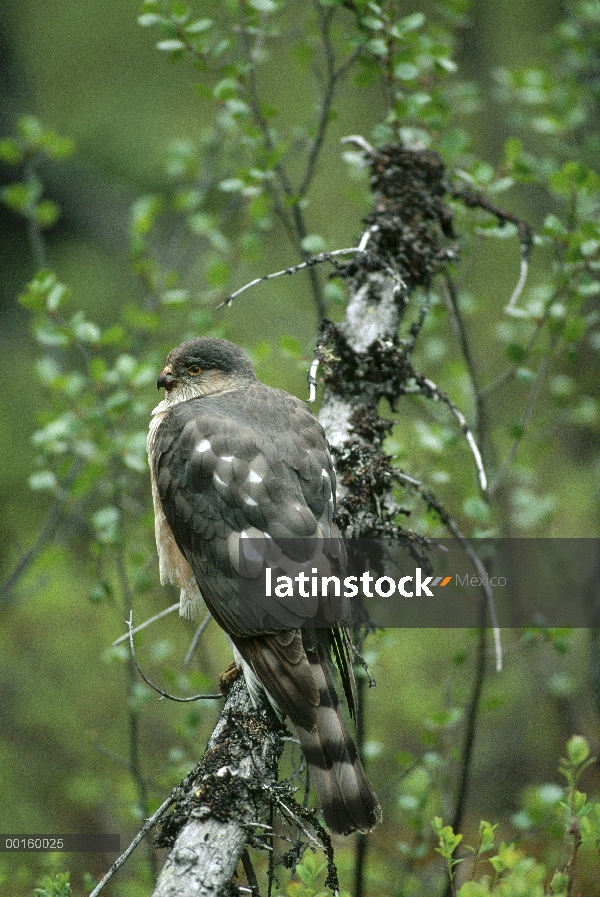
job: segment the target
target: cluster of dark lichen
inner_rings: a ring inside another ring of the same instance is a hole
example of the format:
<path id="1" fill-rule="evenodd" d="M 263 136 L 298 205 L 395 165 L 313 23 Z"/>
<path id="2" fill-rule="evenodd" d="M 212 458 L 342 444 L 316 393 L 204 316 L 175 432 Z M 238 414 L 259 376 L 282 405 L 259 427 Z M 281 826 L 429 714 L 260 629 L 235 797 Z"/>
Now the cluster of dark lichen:
<path id="1" fill-rule="evenodd" d="M 458 248 L 456 244 L 445 245 L 444 238 L 454 240 L 451 210 L 443 200 L 448 190 L 443 163 L 439 154 L 429 150 L 408 150 L 394 144 L 380 147 L 371 157 L 371 187 L 376 197 L 373 211 L 363 220 L 372 230 L 369 246 L 374 258 L 365 260 L 358 258 L 338 270 L 338 276 L 360 278 L 373 269 L 374 259 L 379 259 L 379 265 L 386 263 L 401 275 L 408 290 L 421 286 L 428 287 L 437 273 L 452 259 L 457 258 Z"/>
<path id="2" fill-rule="evenodd" d="M 272 716 L 267 719 L 263 710 L 248 712 L 229 712 L 226 727 L 214 746 L 207 748 L 202 760 L 177 788 L 175 806 L 161 821 L 161 830 L 154 842 L 156 847 L 172 847 L 179 832 L 192 816 L 199 818 L 211 817 L 223 822 L 238 819 L 242 821 L 249 819 L 249 807 L 255 807 L 255 818 L 259 818 L 267 800 L 263 780 L 232 775 L 228 768 L 236 761 L 257 752 L 262 754 L 267 734 L 272 737 L 274 724 Z M 270 760 L 272 779 L 276 780 L 277 764 L 283 748 L 281 737 L 275 743 Z M 280 736 L 288 735 L 282 726 Z"/>
<path id="3" fill-rule="evenodd" d="M 329 320 L 324 318 L 321 327 L 321 331 L 317 349 L 318 356 L 323 365 L 323 382 L 334 392 L 343 397 L 360 397 L 361 404 L 368 406 L 375 406 L 381 398 L 386 398 L 394 409 L 396 400 L 406 380 L 413 374 L 405 348 L 397 338 L 383 341 L 375 340 L 370 347 L 368 352 L 356 352 L 351 346 L 339 327 Z"/>

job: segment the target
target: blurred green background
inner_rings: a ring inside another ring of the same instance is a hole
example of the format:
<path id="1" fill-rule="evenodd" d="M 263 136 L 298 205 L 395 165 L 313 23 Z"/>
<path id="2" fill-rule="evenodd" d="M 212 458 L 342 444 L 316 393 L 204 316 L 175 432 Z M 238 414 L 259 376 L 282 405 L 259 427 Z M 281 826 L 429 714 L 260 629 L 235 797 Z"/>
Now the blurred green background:
<path id="1" fill-rule="evenodd" d="M 137 25 L 138 4 L 129 0 L 19 0 L 4 0 L 0 12 L 0 137 L 12 132 L 17 114 L 29 113 L 76 142 L 77 152 L 67 163 L 46 166 L 43 174 L 49 196 L 60 204 L 63 216 L 47 237 L 48 263 L 72 289 L 78 305 L 104 327 L 116 321 L 125 306 L 143 301 L 143 287 L 132 271 L 128 247 L 129 207 L 139 195 L 165 189 L 164 154 L 170 140 L 195 140 L 211 123 L 212 107 L 193 90 L 194 74 L 155 50 L 156 36 Z M 95 572 L 88 559 L 70 550 L 82 535 L 74 532 L 48 546 L 0 612 L 0 827 L 6 832 L 119 831 L 123 848 L 141 824 L 132 783 L 122 758 L 128 754 L 127 700 L 137 700 L 142 765 L 153 810 L 199 754 L 218 711 L 216 703 L 193 710 L 158 700 L 143 689 L 128 692 L 122 655 L 108 648 L 125 627 L 115 601 L 90 602 Z M 380 633 L 368 645 L 380 687 L 368 695 L 367 724 L 370 769 L 388 821 L 373 837 L 374 863 L 369 868 L 369 893 L 392 893 L 398 840 L 405 839 L 417 806 L 426 807 L 433 784 L 442 787 L 434 767 L 412 783 L 414 803 L 399 791 L 407 752 L 438 752 L 447 777 L 461 742 L 461 712 L 471 687 L 475 637 L 468 632 L 420 632 Z M 526 786 L 557 780 L 555 768 L 567 736 L 577 731 L 598 745 L 599 708 L 589 685 L 588 634 L 578 632 L 565 652 L 537 644 L 525 647 L 515 634 L 505 633 L 506 670 L 489 675 L 485 685 L 466 824 L 472 831 L 483 816 L 508 827 Z M 4 379 L 0 409 L 0 574 L 5 577 L 36 539 L 50 502 L 27 488 L 35 454 L 31 441 L 44 400 L 33 369 L 37 348 L 29 333 L 29 316 L 15 298 L 35 270 L 23 220 L 0 205 L 0 341 Z M 504 109 L 496 102 L 492 74 L 496 66 L 525 65 L 548 56 L 547 37 L 564 10 L 559 0 L 482 0 L 474 3 L 455 54 L 460 73 L 478 83 L 483 101 L 468 123 L 475 152 L 495 163 L 510 132 Z M 533 509 L 530 528 L 514 526 L 513 535 L 598 536 L 599 432 L 594 413 L 577 429 L 545 398 L 543 424 L 530 437 L 534 444 L 522 474 L 521 514 L 551 490 L 552 506 Z M 306 399 L 305 371 L 318 326 L 306 275 L 261 285 L 211 318 L 211 326 L 255 352 L 262 378 Z M 307 210 L 311 232 L 321 234 L 329 249 L 353 245 L 369 207 L 366 177 L 352 179 L 341 159 L 340 136 L 370 134 L 384 107 L 375 96 L 344 87 Z M 496 333 L 502 310 L 519 275 L 517 240 L 487 243 L 470 234 L 472 253 L 459 273 L 461 291 L 471 296 L 475 311 L 470 317 L 475 355 L 491 379 L 502 368 L 503 348 Z M 181 672 L 194 627 L 172 615 L 139 638 L 139 650 L 148 673 L 158 679 L 170 670 L 172 689 L 213 690 L 216 675 L 230 659 L 225 641 L 213 625 L 202 643 L 195 673 Z M 460 443 L 449 460 L 447 442 L 434 443 L 431 429 L 418 429 L 419 412 L 411 405 L 393 433 L 404 470 L 420 475 L 433 470 L 446 499 L 452 502 L 454 478 L 473 477 L 469 454 Z M 30 894 L 40 872 L 69 867 L 78 894 L 86 871 L 100 877 L 110 862 L 106 856 L 0 856 L 0 895 Z M 314 97 L 302 88 L 302 72 L 276 57 L 261 74 L 289 123 L 309 113 Z M 230 288 L 298 261 L 281 232 L 274 228 L 254 260 L 241 262 Z M 422 342 L 422 368 L 444 387 L 444 375 L 455 376 L 447 322 Z M 502 200 L 538 228 L 547 209 L 534 189 L 521 189 Z M 107 893 L 133 895 L 147 893 L 139 861 L 132 862 Z M 158 587 L 153 566 L 153 585 L 135 616 L 137 622 L 176 599 Z M 517 385 L 498 408 L 498 425 L 507 426 L 523 398 Z M 582 356 L 568 375 L 591 390 L 599 373 Z M 542 250 L 534 256 L 530 287 L 547 262 Z M 280 338 L 291 335 L 300 346 L 300 358 L 288 352 Z M 406 11 L 436 12 L 432 3 L 406 3 Z M 341 851 L 341 869 L 349 875 L 350 851 Z M 183 334 L 160 334 L 156 341 L 176 343 Z M 201 3 L 197 12 L 218 11 L 218 4 Z M 3 165 L 0 182 L 8 182 L 13 174 Z M 471 525 L 459 508 L 460 523 Z"/>

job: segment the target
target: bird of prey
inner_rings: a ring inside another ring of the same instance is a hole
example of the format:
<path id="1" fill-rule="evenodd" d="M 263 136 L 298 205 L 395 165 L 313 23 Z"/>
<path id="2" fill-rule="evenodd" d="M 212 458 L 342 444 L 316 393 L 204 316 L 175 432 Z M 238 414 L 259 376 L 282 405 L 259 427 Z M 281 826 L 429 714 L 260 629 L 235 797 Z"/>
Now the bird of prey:
<path id="1" fill-rule="evenodd" d="M 239 588 L 245 540 L 264 539 L 274 548 L 281 569 L 295 560 L 286 556 L 286 545 L 321 543 L 339 534 L 333 522 L 335 507 L 335 473 L 323 429 L 305 404 L 294 396 L 260 383 L 246 354 L 236 345 L 222 339 L 197 338 L 185 342 L 170 352 L 156 385 L 165 389 L 165 397 L 155 409 L 147 436 L 161 582 L 172 582 L 181 588 L 180 613 L 190 616 L 201 599 L 228 636 L 253 698 L 262 690 L 280 715 L 287 714 L 296 730 L 327 826 L 337 834 L 371 830 L 380 819 L 380 808 L 341 713 L 338 698 L 328 666 L 330 652 L 335 656 L 350 709 L 354 713 L 354 683 L 347 635 L 343 626 L 327 630 L 298 627 L 250 632 L 239 624 Z"/>

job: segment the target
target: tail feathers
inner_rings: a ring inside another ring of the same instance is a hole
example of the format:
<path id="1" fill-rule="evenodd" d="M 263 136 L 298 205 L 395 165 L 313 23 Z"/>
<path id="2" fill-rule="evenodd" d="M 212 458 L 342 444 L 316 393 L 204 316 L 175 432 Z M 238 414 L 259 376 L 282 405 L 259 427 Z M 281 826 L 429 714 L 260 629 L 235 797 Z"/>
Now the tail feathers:
<path id="1" fill-rule="evenodd" d="M 357 752 L 356 746 L 349 733 L 340 711 L 337 696 L 323 662 L 309 655 L 312 672 L 319 689 L 320 702 L 317 708 L 317 726 L 312 731 L 299 726 L 295 727 L 305 756 L 310 769 L 311 781 L 316 791 L 327 825 L 331 831 L 340 834 L 347 834 L 353 831 L 369 832 L 381 819 L 381 813 L 377 798 L 369 782 Z"/>

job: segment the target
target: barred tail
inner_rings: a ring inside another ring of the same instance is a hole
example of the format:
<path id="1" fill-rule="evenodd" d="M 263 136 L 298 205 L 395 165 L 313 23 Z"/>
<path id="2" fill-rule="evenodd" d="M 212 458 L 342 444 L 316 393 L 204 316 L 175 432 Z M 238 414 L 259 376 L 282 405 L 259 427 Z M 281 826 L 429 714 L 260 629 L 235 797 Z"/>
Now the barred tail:
<path id="1" fill-rule="evenodd" d="M 377 798 L 369 782 L 359 757 L 355 743 L 349 733 L 340 711 L 337 695 L 327 670 L 317 654 L 308 654 L 312 674 L 319 690 L 320 702 L 316 709 L 317 725 L 312 731 L 297 725 L 295 727 L 310 770 L 311 781 L 316 791 L 328 828 L 337 834 L 347 834 L 353 831 L 369 832 L 381 819 L 381 812 Z"/>

